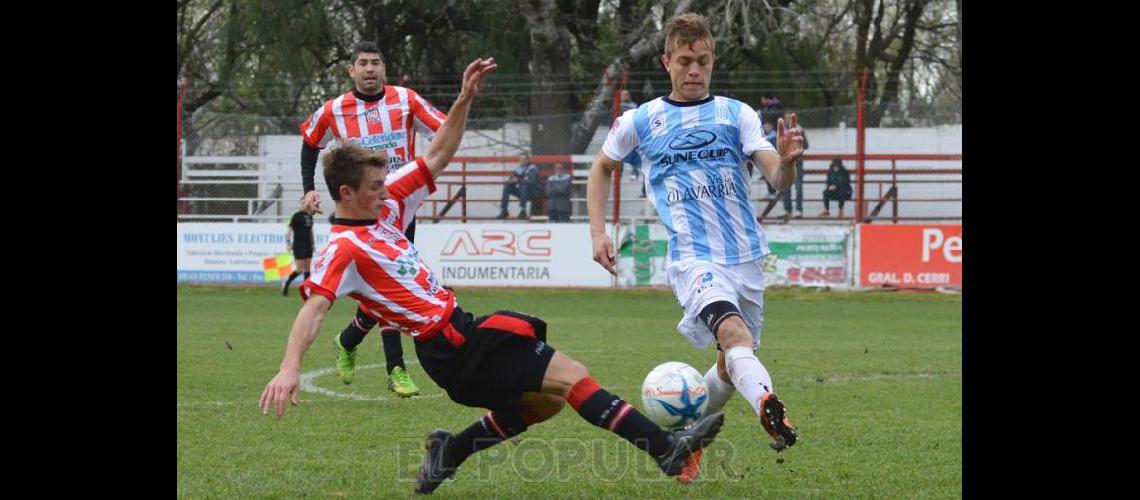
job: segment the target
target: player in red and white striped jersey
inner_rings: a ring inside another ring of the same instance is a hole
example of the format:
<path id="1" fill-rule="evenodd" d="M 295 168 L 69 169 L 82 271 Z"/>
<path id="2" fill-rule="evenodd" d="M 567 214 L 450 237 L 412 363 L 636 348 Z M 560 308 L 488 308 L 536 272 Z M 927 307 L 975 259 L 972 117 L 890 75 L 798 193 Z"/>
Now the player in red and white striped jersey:
<path id="1" fill-rule="evenodd" d="M 327 101 L 300 126 L 302 138 L 302 180 L 306 197 L 301 205 L 315 207 L 319 213 L 320 195 L 315 189 L 314 172 L 321 144 L 331 136 L 343 141 L 355 142 L 368 149 L 386 151 L 388 159 L 388 173 L 394 172 L 415 158 L 416 133 L 420 133 L 430 140 L 447 117 L 413 90 L 400 86 L 386 85 L 386 68 L 380 48 L 374 42 L 360 42 L 353 47 L 348 72 L 354 83 L 354 89 Z M 362 306 L 338 337 L 338 377 L 344 384 L 351 384 L 354 374 L 355 350 L 380 317 Z M 411 397 L 419 392 L 406 369 L 399 331 L 382 325 L 381 333 L 385 355 L 389 389 L 402 397 Z M 411 224 L 401 226 L 401 230 L 414 242 L 415 224 L 413 215 Z"/>
<path id="2" fill-rule="evenodd" d="M 294 322 L 280 370 L 263 391 L 258 404 L 266 416 L 274 406 L 278 419 L 283 415 L 286 400 L 299 405 L 299 367 L 334 299 L 348 295 L 363 301 L 372 311 L 413 337 L 421 366 L 454 402 L 491 411 L 456 435 L 439 428 L 428 435 L 427 453 L 417 480 L 416 493 L 430 493 L 456 472 L 458 466 L 472 454 L 517 435 L 556 414 L 568 403 L 588 422 L 620 436 L 651 455 L 667 475 L 676 476 L 692 455 L 712 441 L 723 423 L 723 414 L 711 414 L 685 430 L 670 432 L 659 427 L 626 402 L 599 386 L 583 365 L 546 344 L 546 323 L 537 317 L 503 310 L 477 319 L 462 310 L 451 290 L 442 287 L 402 232 L 426 195 L 434 189 L 433 179 L 448 165 L 460 142 L 472 99 L 478 92 L 483 76 L 496 68 L 492 60 L 477 60 L 466 68 L 461 92 L 450 110 L 451 119 L 446 122 L 424 156 L 394 172 L 386 182 L 386 155 L 349 144 L 331 150 L 323 160 L 325 178 L 336 205 L 333 234 L 327 247 L 316 260 L 314 272 L 301 288 L 305 301 Z"/>

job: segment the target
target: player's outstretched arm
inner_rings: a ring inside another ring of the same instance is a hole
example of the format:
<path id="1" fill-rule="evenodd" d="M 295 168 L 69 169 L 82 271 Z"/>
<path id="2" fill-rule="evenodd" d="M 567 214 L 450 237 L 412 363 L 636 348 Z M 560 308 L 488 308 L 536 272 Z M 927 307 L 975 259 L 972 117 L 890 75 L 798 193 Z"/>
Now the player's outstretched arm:
<path id="1" fill-rule="evenodd" d="M 331 306 L 331 302 L 324 296 L 313 294 L 304 304 L 298 314 L 291 329 L 286 352 L 278 373 L 267 385 L 260 398 L 259 405 L 264 415 L 268 415 L 271 408 L 276 407 L 276 415 L 279 419 L 284 415 L 286 398 L 295 406 L 299 404 L 299 370 L 305 353 L 314 339 L 327 312 Z"/>
<path id="2" fill-rule="evenodd" d="M 621 163 L 608 157 L 603 151 L 599 151 L 598 155 L 590 170 L 587 187 L 587 203 L 594 260 L 616 277 L 616 260 L 612 238 L 605 231 L 605 206 L 609 195 L 612 172 L 621 168 Z"/>
<path id="3" fill-rule="evenodd" d="M 778 191 L 785 191 L 794 183 L 796 174 L 795 169 L 795 164 L 804 151 L 802 134 L 798 126 L 798 120 L 794 112 L 790 117 L 790 124 L 787 129 L 782 118 L 777 120 L 777 142 L 776 147 L 779 154 L 771 151 L 755 151 L 752 155 L 753 162 L 760 167 L 765 179 Z"/>
<path id="4" fill-rule="evenodd" d="M 423 159 L 434 178 L 447 167 L 454 155 L 462 139 L 465 129 L 468 113 L 472 102 L 478 94 L 484 76 L 496 69 L 496 65 L 493 57 L 486 59 L 479 58 L 469 64 L 464 73 L 461 92 L 447 114 L 448 118 L 438 130 Z"/>

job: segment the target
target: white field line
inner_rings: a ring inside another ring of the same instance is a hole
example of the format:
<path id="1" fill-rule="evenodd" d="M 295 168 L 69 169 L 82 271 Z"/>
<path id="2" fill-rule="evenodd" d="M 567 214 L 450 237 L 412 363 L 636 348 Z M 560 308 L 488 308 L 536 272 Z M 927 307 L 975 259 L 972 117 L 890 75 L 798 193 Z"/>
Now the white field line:
<path id="1" fill-rule="evenodd" d="M 394 396 L 369 396 L 348 392 L 340 392 L 316 386 L 314 380 L 319 377 L 335 374 L 335 367 L 329 367 L 302 373 L 299 378 L 302 391 L 328 396 L 334 399 L 320 399 L 310 400 L 302 399 L 302 404 L 333 402 L 340 402 L 345 400 L 358 401 L 388 401 L 401 399 Z M 256 399 L 246 401 L 216 401 L 194 402 L 179 402 L 177 407 L 213 406 L 246 405 L 255 406 L 259 403 Z M 370 364 L 356 367 L 357 371 L 381 367 L 385 364 Z M 413 399 L 436 399 L 442 397 L 442 394 L 413 396 Z M 418 360 L 407 360 L 405 364 L 418 364 Z"/>
<path id="2" fill-rule="evenodd" d="M 300 374 L 301 387 L 304 391 L 328 396 L 332 399 L 301 400 L 303 404 L 355 401 L 392 401 L 400 398 L 389 396 L 369 396 L 346 392 L 335 391 L 316 386 L 312 381 L 318 377 L 335 374 L 335 368 L 324 368 Z M 888 379 L 912 379 L 961 377 L 961 372 L 923 372 L 913 373 L 861 375 L 826 374 L 822 376 L 823 382 L 818 381 L 818 376 L 805 377 L 799 382 L 808 383 L 841 383 L 864 382 Z M 178 402 L 177 407 L 224 406 L 246 404 L 256 407 L 258 400 L 245 401 L 220 401 Z M 607 386 L 606 389 L 612 391 L 626 391 L 635 389 L 634 386 Z M 443 397 L 443 393 L 417 396 L 411 399 L 437 399 Z M 357 367 L 357 370 L 371 369 L 385 366 L 381 364 L 371 364 Z M 409 360 L 407 364 L 419 363 L 417 360 Z"/>

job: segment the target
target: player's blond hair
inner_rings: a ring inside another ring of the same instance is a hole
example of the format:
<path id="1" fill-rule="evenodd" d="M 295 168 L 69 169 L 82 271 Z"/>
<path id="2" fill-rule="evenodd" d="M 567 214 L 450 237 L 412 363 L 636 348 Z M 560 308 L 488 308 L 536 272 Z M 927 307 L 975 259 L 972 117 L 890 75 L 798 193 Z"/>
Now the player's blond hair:
<path id="1" fill-rule="evenodd" d="M 706 41 L 711 51 L 715 54 L 715 40 L 712 35 L 707 18 L 694 12 L 688 12 L 672 17 L 665 28 L 665 36 L 664 55 L 670 56 L 675 48 L 685 45 L 691 45 L 702 40 Z"/>

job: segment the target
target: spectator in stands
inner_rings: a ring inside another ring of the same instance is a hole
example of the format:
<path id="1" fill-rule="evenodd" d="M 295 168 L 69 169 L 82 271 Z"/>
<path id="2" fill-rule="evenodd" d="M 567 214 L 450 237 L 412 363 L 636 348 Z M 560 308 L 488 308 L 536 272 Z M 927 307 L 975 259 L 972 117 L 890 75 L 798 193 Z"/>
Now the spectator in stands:
<path id="1" fill-rule="evenodd" d="M 796 175 L 794 184 L 795 192 L 795 218 L 799 219 L 803 217 L 803 179 L 804 175 L 803 166 L 803 158 L 801 155 L 796 162 Z M 792 210 L 791 188 L 781 194 L 786 217 L 791 214 Z M 803 139 L 803 148 L 805 151 L 810 147 L 806 135 L 801 126 L 797 125 L 797 130 Z M 785 113 L 783 118 L 786 123 L 791 123 L 791 113 Z"/>
<path id="2" fill-rule="evenodd" d="M 819 215 L 819 217 L 826 217 L 830 216 L 829 205 L 829 200 L 837 200 L 839 205 L 838 217 L 843 219 L 844 215 L 843 208 L 845 201 L 851 199 L 852 195 L 852 191 L 850 177 L 849 173 L 842 163 L 841 158 L 834 158 L 831 162 L 827 176 L 826 187 L 823 193 L 823 199 L 824 209 Z"/>
<path id="3" fill-rule="evenodd" d="M 509 216 L 507 208 L 509 203 L 509 197 L 513 195 L 519 199 L 520 209 L 518 219 L 524 219 L 528 217 L 526 209 L 528 201 L 541 195 L 538 167 L 531 162 L 531 156 L 529 152 L 522 152 L 522 161 L 510 175 L 503 188 L 501 200 L 501 211 L 496 219 L 504 219 Z"/>
<path id="4" fill-rule="evenodd" d="M 775 123 L 779 117 L 783 116 L 782 107 L 782 103 L 779 98 L 771 94 L 764 94 L 761 98 L 761 105 L 758 111 L 760 118 L 763 123 Z"/>
<path id="5" fill-rule="evenodd" d="M 562 164 L 555 164 L 555 174 L 549 177 L 546 182 L 545 191 L 547 202 L 547 212 L 552 222 L 569 222 L 569 217 L 571 213 L 571 204 L 572 176 L 567 173 L 566 167 Z"/>
<path id="6" fill-rule="evenodd" d="M 635 109 L 640 105 L 632 100 L 630 92 L 627 90 L 622 90 L 620 95 L 621 103 L 620 101 L 621 112 L 623 113 L 628 110 Z"/>

